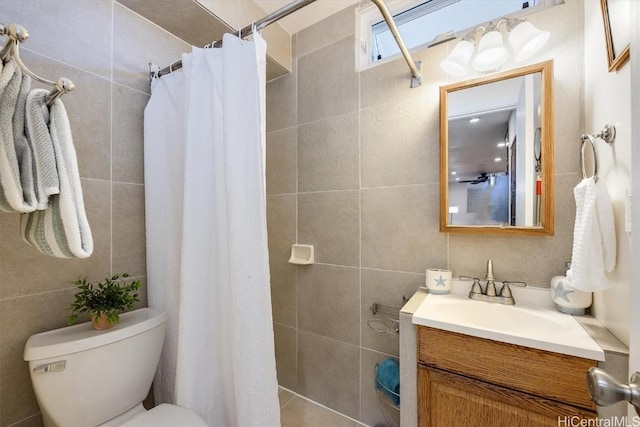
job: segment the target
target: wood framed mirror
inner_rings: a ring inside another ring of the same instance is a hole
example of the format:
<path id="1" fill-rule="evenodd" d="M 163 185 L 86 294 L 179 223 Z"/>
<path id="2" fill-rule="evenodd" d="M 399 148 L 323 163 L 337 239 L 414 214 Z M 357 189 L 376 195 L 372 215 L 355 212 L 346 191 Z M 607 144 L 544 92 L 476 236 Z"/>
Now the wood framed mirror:
<path id="1" fill-rule="evenodd" d="M 440 231 L 494 234 L 541 235 L 554 235 L 553 110 L 553 61 L 542 63 L 511 70 L 501 73 L 440 87 Z"/>

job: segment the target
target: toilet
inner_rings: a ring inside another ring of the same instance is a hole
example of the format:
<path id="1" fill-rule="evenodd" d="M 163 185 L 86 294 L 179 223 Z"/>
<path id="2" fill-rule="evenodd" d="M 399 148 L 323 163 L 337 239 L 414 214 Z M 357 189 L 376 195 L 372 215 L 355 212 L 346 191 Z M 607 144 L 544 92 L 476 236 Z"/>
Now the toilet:
<path id="1" fill-rule="evenodd" d="M 167 314 L 157 309 L 144 308 L 120 315 L 121 322 L 107 331 L 95 331 L 90 322 L 32 335 L 25 345 L 24 360 L 29 362 L 30 375 L 45 427 L 206 427 L 206 423 L 194 413 L 175 405 L 162 404 L 146 412 L 142 404 L 151 386 L 162 349 L 167 321 Z"/>

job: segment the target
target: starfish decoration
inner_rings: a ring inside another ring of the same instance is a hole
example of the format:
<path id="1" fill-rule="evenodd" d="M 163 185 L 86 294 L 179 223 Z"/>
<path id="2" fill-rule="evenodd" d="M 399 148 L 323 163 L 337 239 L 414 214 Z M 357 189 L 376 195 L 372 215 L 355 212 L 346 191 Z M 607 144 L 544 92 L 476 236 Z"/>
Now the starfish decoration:
<path id="1" fill-rule="evenodd" d="M 566 302 L 570 302 L 570 300 L 567 295 L 570 293 L 576 292 L 574 290 L 566 289 L 565 290 L 564 285 L 562 281 L 560 281 L 557 286 L 557 287 L 553 289 L 556 298 L 560 298 L 566 301 Z"/>
<path id="2" fill-rule="evenodd" d="M 441 274 L 439 278 L 440 279 L 433 279 L 436 283 L 435 287 L 436 286 L 445 286 L 446 279 L 443 278 Z"/>

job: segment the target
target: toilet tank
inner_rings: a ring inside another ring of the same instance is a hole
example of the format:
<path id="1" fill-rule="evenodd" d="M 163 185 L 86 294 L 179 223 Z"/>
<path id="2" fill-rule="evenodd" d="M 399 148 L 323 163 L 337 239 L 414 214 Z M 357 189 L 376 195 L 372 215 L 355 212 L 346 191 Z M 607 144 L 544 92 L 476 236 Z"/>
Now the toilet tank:
<path id="1" fill-rule="evenodd" d="M 25 346 L 24 359 L 29 362 L 30 376 L 46 427 L 59 426 L 94 427 L 123 413 L 141 403 L 147 397 L 156 369 L 162 348 L 166 326 L 167 314 L 159 310 L 144 308 L 120 315 L 121 322 L 105 332 L 93 330 L 90 322 L 45 332 L 31 336 Z"/>

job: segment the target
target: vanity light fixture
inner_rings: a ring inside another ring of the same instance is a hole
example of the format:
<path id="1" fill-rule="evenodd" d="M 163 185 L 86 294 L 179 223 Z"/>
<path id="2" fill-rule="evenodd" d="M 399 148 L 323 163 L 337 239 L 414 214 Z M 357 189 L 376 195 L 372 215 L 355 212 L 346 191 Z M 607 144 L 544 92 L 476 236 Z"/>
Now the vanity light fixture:
<path id="1" fill-rule="evenodd" d="M 527 59 L 539 51 L 546 43 L 550 36 L 550 32 L 540 30 L 528 21 L 522 21 L 515 25 L 510 31 L 509 38 L 509 42 L 513 48 L 514 52 L 514 59 L 517 63 Z"/>
<path id="2" fill-rule="evenodd" d="M 498 162 L 502 161 L 502 158 L 501 157 L 498 157 L 494 158 L 495 163 L 496 162 Z"/>
<path id="3" fill-rule="evenodd" d="M 474 124 L 479 122 L 480 120 L 480 118 L 476 117 L 469 119 L 469 123 Z"/>
<path id="4" fill-rule="evenodd" d="M 458 43 L 446 59 L 440 63 L 442 69 L 449 74 L 456 76 L 462 76 L 467 73 L 468 65 L 475 49 L 475 46 L 473 41 L 467 38 L 471 33 L 470 33 Z"/>
<path id="5" fill-rule="evenodd" d="M 498 70 L 507 60 L 509 56 L 509 51 L 505 45 L 503 33 L 508 35 L 509 44 L 513 51 L 514 61 L 519 62 L 523 61 L 535 54 L 545 45 L 550 36 L 550 32 L 540 30 L 528 21 L 516 18 L 502 18 L 494 24 L 490 22 L 487 27 L 479 26 L 468 32 L 441 63 L 441 68 L 450 75 L 463 76 L 467 73 L 470 63 L 473 68 L 481 73 L 489 73 Z"/>
<path id="6" fill-rule="evenodd" d="M 473 68 L 482 73 L 490 72 L 498 69 L 508 60 L 509 53 L 504 44 L 503 35 L 498 29 L 496 25 L 490 25 L 488 29 L 484 33 L 479 40 L 476 54 L 472 61 Z"/>

